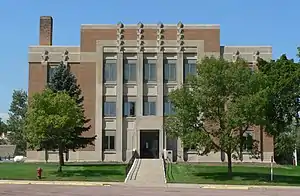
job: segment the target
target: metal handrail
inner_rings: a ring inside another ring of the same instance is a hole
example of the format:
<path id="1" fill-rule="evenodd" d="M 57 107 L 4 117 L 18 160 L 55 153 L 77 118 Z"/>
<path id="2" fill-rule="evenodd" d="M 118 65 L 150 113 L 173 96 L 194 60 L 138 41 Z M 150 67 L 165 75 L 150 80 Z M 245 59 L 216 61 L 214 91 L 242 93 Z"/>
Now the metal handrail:
<path id="1" fill-rule="evenodd" d="M 139 156 L 136 150 L 134 150 L 131 158 L 127 164 L 125 170 L 127 176 L 129 172 L 132 167 L 135 160 L 135 159 L 139 157 Z"/>

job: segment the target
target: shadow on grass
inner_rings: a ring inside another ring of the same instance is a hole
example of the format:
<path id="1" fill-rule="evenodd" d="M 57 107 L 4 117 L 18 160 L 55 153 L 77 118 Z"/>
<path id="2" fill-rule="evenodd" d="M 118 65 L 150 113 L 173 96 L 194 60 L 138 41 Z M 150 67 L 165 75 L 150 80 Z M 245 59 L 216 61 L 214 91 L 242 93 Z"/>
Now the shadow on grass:
<path id="1" fill-rule="evenodd" d="M 233 172 L 233 177 L 231 180 L 228 176 L 228 172 L 205 173 L 195 173 L 192 175 L 199 177 L 203 179 L 210 180 L 217 182 L 223 183 L 226 181 L 236 181 L 237 184 L 247 184 L 246 180 L 252 184 L 274 183 L 286 184 L 293 185 L 300 185 L 300 176 L 277 175 L 274 174 L 272 183 L 270 180 L 270 174 L 254 173 Z"/>
<path id="2" fill-rule="evenodd" d="M 111 167 L 109 168 L 114 167 L 119 167 L 120 169 L 120 166 L 124 166 L 125 168 L 125 164 L 115 163 L 69 163 L 71 164 L 66 164 L 62 167 Z"/>
<path id="3" fill-rule="evenodd" d="M 94 170 L 85 169 L 87 170 L 63 170 L 61 173 L 56 171 L 57 172 L 51 172 L 52 175 L 56 175 L 58 177 L 97 177 L 114 176 L 124 176 L 124 172 L 123 172 L 116 170 L 111 169 L 103 170 L 92 169 Z"/>

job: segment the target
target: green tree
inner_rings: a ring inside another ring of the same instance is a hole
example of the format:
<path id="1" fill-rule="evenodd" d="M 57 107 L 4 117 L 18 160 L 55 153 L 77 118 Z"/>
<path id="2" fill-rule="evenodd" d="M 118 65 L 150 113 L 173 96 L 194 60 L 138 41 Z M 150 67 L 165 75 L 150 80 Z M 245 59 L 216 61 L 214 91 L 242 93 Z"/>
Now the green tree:
<path id="1" fill-rule="evenodd" d="M 299 118 L 298 113 L 300 110 L 300 104 L 299 100 L 300 96 L 300 68 L 299 63 L 295 63 L 293 59 L 288 59 L 286 55 L 282 55 L 279 59 L 268 62 L 260 59 L 258 65 L 259 69 L 266 79 L 266 90 L 267 95 L 265 111 L 262 115 L 264 115 L 266 132 L 274 136 L 276 160 L 284 163 L 288 157 L 292 157 L 292 152 L 295 147 L 297 142 L 295 139 L 299 138 L 296 130 L 299 130 Z"/>
<path id="2" fill-rule="evenodd" d="M 300 68 L 299 64 L 294 62 L 292 59 L 288 59 L 286 55 L 282 55 L 279 59 L 268 62 L 260 59 L 258 65 L 259 69 L 264 75 L 266 79 L 267 97 L 266 108 L 265 112 L 266 124 L 266 129 L 271 135 L 276 136 L 285 131 L 294 123 L 294 119 L 298 119 L 298 111 L 300 111 L 300 104 L 299 100 L 300 90 Z"/>
<path id="3" fill-rule="evenodd" d="M 170 93 L 169 97 L 174 107 L 175 114 L 166 119 L 165 127 L 168 134 L 173 137 L 180 137 L 185 148 L 196 147 L 199 154 L 204 155 L 212 151 L 216 152 L 221 151 L 227 153 L 228 169 L 228 173 L 231 178 L 232 174 L 232 157 L 238 157 L 244 144 L 242 137 L 249 127 L 261 123 L 261 119 L 259 114 L 264 107 L 264 100 L 263 91 L 260 90 L 263 79 L 259 74 L 250 70 L 247 63 L 241 59 L 234 62 L 228 62 L 223 59 L 210 58 L 206 57 L 199 64 L 197 68 L 197 76 L 192 77 L 183 85 Z M 257 144 L 252 143 L 253 153 L 257 153 Z"/>
<path id="4" fill-rule="evenodd" d="M 7 142 L 4 138 L 1 138 L 2 135 L 7 133 L 7 125 L 3 122 L 1 118 L 0 119 L 0 145 L 4 145 L 8 143 Z"/>
<path id="5" fill-rule="evenodd" d="M 10 144 L 16 145 L 16 151 L 15 151 L 17 155 L 25 155 L 26 153 L 26 139 L 24 135 L 24 125 L 25 115 L 27 111 L 28 107 L 27 98 L 28 100 L 27 94 L 25 91 L 21 90 L 14 90 L 12 96 L 12 100 L 9 111 L 9 119 L 7 120 L 8 138 Z"/>
<path id="6" fill-rule="evenodd" d="M 82 118 L 83 114 L 81 109 L 78 105 L 74 99 L 64 92 L 54 92 L 46 88 L 42 93 L 35 94 L 32 99 L 29 106 L 30 106 L 26 116 L 26 132 L 26 136 L 28 140 L 29 148 L 34 149 L 39 149 L 44 148 L 46 143 L 49 150 L 58 150 L 59 158 L 59 171 L 61 172 L 64 161 L 64 157 L 63 155 L 65 148 L 71 144 L 75 141 L 80 140 L 81 136 L 75 129 L 77 127 L 83 126 Z"/>
<path id="7" fill-rule="evenodd" d="M 62 64 L 64 63 L 60 63 L 55 70 L 54 70 L 52 75 L 48 84 L 48 88 L 52 90 L 54 92 L 61 92 L 63 91 L 68 93 L 68 95 L 75 99 L 82 112 L 84 115 L 84 109 L 83 104 L 84 98 L 81 94 L 81 90 L 79 85 L 77 84 L 77 80 L 74 74 L 70 71 L 70 67 L 67 65 Z M 81 136 L 83 137 L 79 137 L 75 140 L 72 140 L 72 142 L 68 143 L 65 150 L 67 151 L 69 149 L 74 150 L 80 148 L 86 147 L 88 145 L 93 145 L 93 141 L 95 140 L 96 136 L 90 137 L 85 137 Z M 76 127 L 75 130 L 76 131 L 78 135 L 89 130 L 91 126 L 87 126 L 87 125 L 90 120 L 91 119 L 87 119 L 83 114 L 82 116 L 82 117 L 80 126 Z"/>

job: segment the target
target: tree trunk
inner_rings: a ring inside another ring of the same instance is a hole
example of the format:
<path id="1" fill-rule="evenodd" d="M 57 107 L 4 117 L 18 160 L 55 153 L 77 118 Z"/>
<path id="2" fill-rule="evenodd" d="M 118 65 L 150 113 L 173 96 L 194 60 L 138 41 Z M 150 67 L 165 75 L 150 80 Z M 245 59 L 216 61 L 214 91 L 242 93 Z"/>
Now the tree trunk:
<path id="1" fill-rule="evenodd" d="M 239 152 L 239 157 L 240 161 L 243 161 L 243 143 L 244 145 L 243 140 L 243 132 L 241 129 L 239 134 L 240 136 Z"/>
<path id="2" fill-rule="evenodd" d="M 59 147 L 59 165 L 58 172 L 62 172 L 62 166 L 64 166 L 64 152 L 62 147 Z"/>
<path id="3" fill-rule="evenodd" d="M 232 154 L 231 153 L 227 153 L 228 165 L 228 176 L 231 180 L 232 176 Z"/>

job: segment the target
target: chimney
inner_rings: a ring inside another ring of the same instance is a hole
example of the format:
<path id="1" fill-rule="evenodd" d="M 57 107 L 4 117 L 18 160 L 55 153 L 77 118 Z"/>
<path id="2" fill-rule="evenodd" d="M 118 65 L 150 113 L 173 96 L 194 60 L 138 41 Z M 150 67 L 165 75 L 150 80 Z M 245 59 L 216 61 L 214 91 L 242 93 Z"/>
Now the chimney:
<path id="1" fill-rule="evenodd" d="M 39 44 L 42 45 L 46 45 L 50 46 L 52 45 L 52 41 L 53 25 L 53 18 L 50 16 L 41 16 L 40 19 L 40 40 Z"/>

